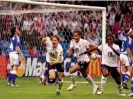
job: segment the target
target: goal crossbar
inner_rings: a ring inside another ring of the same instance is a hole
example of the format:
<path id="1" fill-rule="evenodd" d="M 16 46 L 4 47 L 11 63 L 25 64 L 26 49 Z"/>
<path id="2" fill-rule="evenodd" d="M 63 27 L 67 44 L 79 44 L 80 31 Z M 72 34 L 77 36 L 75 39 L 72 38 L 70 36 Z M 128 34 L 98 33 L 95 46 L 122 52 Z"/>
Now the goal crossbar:
<path id="1" fill-rule="evenodd" d="M 9 2 L 22 3 L 28 4 L 41 5 L 53 6 L 60 7 L 66 7 L 77 8 L 84 9 L 97 10 L 95 9 L 100 10 L 106 10 L 106 7 L 102 7 L 92 6 L 88 6 L 78 5 L 64 4 L 53 3 L 45 2 L 39 2 L 27 0 L 0 0 L 0 1 Z"/>

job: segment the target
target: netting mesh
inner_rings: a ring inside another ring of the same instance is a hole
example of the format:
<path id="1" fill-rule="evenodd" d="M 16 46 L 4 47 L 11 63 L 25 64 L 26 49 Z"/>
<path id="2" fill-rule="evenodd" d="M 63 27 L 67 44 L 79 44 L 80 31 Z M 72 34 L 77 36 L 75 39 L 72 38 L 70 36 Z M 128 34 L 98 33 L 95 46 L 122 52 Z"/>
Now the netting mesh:
<path id="1" fill-rule="evenodd" d="M 82 32 L 82 36 L 83 38 L 88 40 L 93 44 L 98 45 L 101 43 L 102 35 L 102 11 L 98 10 L 93 10 L 77 8 L 66 7 L 62 7 L 48 6 L 28 4 L 15 3 L 1 2 L 0 13 L 0 44 L 0 55 L 3 56 L 8 56 L 8 50 L 10 35 L 10 28 L 15 26 L 20 28 L 21 32 L 22 32 L 21 41 L 21 48 L 23 53 L 27 58 L 36 57 L 42 57 L 40 58 L 38 58 L 36 64 L 37 66 L 35 66 L 31 63 L 30 62 L 32 71 L 30 72 L 26 70 L 27 74 L 26 76 L 31 76 L 29 75 L 38 76 L 40 71 L 41 71 L 42 67 L 37 70 L 37 71 L 33 69 L 36 69 L 39 61 L 40 62 L 42 63 L 41 67 L 42 66 L 45 58 L 42 58 L 43 57 L 45 57 L 46 52 L 45 47 L 41 42 L 42 38 L 48 36 L 56 35 L 56 34 L 60 35 L 62 39 L 61 43 L 63 47 L 64 51 L 64 57 L 66 54 L 66 52 L 68 48 L 70 40 L 72 39 L 72 35 L 75 30 L 78 30 Z M 98 75 L 100 75 L 100 72 L 99 67 L 95 67 L 98 65 L 94 66 L 93 65 L 93 69 L 91 69 L 91 74 Z M 67 72 L 68 72 L 67 68 L 70 66 L 65 66 Z M 27 69 L 29 69 L 28 64 L 26 68 Z M 34 74 L 33 73 L 37 72 L 38 70 L 38 73 Z M 68 61 L 70 65 L 70 63 L 72 61 Z M 97 63 L 95 60 L 95 64 Z"/>

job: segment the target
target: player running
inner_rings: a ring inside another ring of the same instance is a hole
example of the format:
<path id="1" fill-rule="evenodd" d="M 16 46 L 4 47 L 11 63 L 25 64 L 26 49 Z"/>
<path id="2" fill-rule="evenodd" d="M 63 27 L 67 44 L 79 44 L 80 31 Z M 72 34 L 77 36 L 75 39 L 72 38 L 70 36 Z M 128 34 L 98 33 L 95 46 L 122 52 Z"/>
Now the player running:
<path id="1" fill-rule="evenodd" d="M 95 84 L 91 76 L 87 75 L 87 71 L 86 71 L 88 67 L 90 59 L 89 58 L 87 54 L 81 55 L 80 57 L 80 54 L 86 51 L 88 47 L 89 48 L 91 46 L 89 42 L 87 40 L 81 39 L 81 32 L 79 31 L 75 31 L 73 35 L 73 38 L 70 43 L 70 46 L 67 52 L 68 55 L 71 55 L 72 51 L 73 53 L 73 50 L 76 55 L 77 59 L 77 63 L 71 68 L 70 67 L 70 72 L 69 70 L 70 74 L 76 73 L 74 72 L 79 71 L 80 71 L 82 75 L 90 84 L 93 88 L 93 94 L 97 94 L 95 93 L 97 92 L 99 87 Z M 73 80 L 72 78 L 72 85 L 70 86 L 72 90 L 73 89 L 74 89 L 76 85 L 75 82 L 74 78 Z"/>
<path id="2" fill-rule="evenodd" d="M 17 86 L 15 80 L 16 82 L 16 76 L 17 78 L 16 72 L 17 68 L 20 64 L 20 57 L 24 59 L 24 55 L 23 55 L 21 50 L 20 49 L 20 36 L 21 34 L 18 28 L 15 27 L 11 29 L 11 32 L 12 36 L 10 40 L 9 51 L 9 57 L 10 63 L 12 67 L 12 68 L 8 77 L 8 86 Z"/>
<path id="3" fill-rule="evenodd" d="M 113 36 L 111 35 L 107 35 L 107 43 L 103 45 L 101 45 L 88 51 L 84 52 L 84 54 L 89 53 L 92 51 L 97 50 L 103 51 L 102 52 L 102 58 L 103 56 L 101 66 L 102 66 L 101 71 L 103 75 L 102 79 L 101 80 L 101 88 L 99 92 L 96 93 L 99 94 L 99 95 L 103 93 L 105 84 L 106 84 L 106 79 L 108 78 L 106 78 L 109 74 L 110 73 L 113 78 L 118 86 L 119 94 L 120 96 L 124 96 L 126 95 L 122 93 L 122 88 L 123 90 L 121 83 L 121 78 L 120 74 L 117 69 L 118 68 L 117 59 L 118 58 L 120 54 L 120 50 L 119 46 L 113 43 Z"/>
<path id="4" fill-rule="evenodd" d="M 122 63 L 122 82 L 123 80 L 122 84 L 124 89 L 128 89 L 127 85 L 127 81 L 129 80 L 132 70 L 133 56 L 131 52 L 131 49 L 132 45 L 131 47 L 132 39 L 131 37 L 133 36 L 133 30 L 131 29 L 126 29 L 125 32 L 125 36 L 122 42 L 121 54 L 120 55 L 120 60 Z"/>
<path id="5" fill-rule="evenodd" d="M 63 49 L 59 42 L 60 41 L 60 37 L 58 35 L 54 35 L 53 37 L 52 35 L 51 41 L 49 38 L 45 38 L 48 40 L 42 39 L 45 41 L 47 52 L 46 57 L 46 61 L 48 66 L 49 72 L 49 77 L 50 81 L 53 81 L 54 80 L 56 75 L 55 74 L 55 69 L 57 70 L 58 82 L 57 95 L 60 95 L 60 91 L 62 87 L 63 80 L 62 78 L 64 70 L 63 67 L 63 63 L 62 65 L 63 61 Z"/>

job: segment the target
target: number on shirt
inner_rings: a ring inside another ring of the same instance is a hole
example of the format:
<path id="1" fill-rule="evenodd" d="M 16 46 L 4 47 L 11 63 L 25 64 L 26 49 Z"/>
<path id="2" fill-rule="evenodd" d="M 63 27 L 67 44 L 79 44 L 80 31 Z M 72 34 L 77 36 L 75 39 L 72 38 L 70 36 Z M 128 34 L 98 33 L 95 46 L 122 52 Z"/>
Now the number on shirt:
<path id="1" fill-rule="evenodd" d="M 121 52 L 122 51 L 124 50 L 124 42 L 122 42 Z"/>
<path id="2" fill-rule="evenodd" d="M 108 52 L 108 57 L 113 57 L 113 56 L 112 52 Z"/>
<path id="3" fill-rule="evenodd" d="M 13 45 L 14 44 L 10 43 L 10 49 L 13 50 Z"/>
<path id="4" fill-rule="evenodd" d="M 57 57 L 58 53 L 55 51 L 51 51 L 49 54 L 51 58 L 57 59 Z"/>

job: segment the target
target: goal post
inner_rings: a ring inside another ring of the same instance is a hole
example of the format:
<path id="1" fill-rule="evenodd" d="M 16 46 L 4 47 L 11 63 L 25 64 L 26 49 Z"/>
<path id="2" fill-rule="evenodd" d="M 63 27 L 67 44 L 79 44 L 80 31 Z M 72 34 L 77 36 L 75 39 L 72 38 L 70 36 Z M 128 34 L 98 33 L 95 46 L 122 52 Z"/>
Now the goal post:
<path id="1" fill-rule="evenodd" d="M 2 21 L 2 25 L 1 23 L 0 28 L 2 28 L 1 33 L 2 37 L 6 37 L 8 35 L 9 31 L 12 26 L 18 26 L 21 28 L 22 34 L 22 44 L 23 42 L 22 50 L 26 57 L 33 56 L 29 54 L 29 49 L 37 51 L 38 55 L 44 55 L 44 49 L 41 44 L 41 38 L 46 36 L 50 36 L 55 34 L 59 34 L 63 39 L 63 43 L 62 45 L 64 49 L 65 53 L 68 48 L 69 43 L 72 37 L 72 33 L 76 30 L 79 30 L 83 32 L 83 36 L 86 40 L 88 37 L 88 35 L 92 35 L 91 32 L 99 32 L 94 34 L 98 35 L 97 36 L 99 40 L 100 38 L 100 30 L 102 35 L 102 36 L 101 40 L 103 45 L 106 41 L 106 7 L 87 6 L 79 5 L 63 4 L 55 3 L 43 2 L 39 2 L 28 0 L 0 0 L 0 2 L 8 2 L 13 7 L 7 7 L 7 9 L 0 9 L 0 18 Z M 27 60 L 28 63 L 25 63 L 26 67 L 25 66 L 26 72 L 25 76 L 38 76 L 40 71 L 41 70 L 42 70 L 44 65 L 44 61 L 38 61 L 43 58 L 41 58 L 32 60 L 34 64 L 31 63 L 31 59 L 29 57 Z M 67 76 L 68 71 L 67 68 L 68 63 L 74 64 L 73 63 L 69 58 L 66 58 L 64 64 L 66 67 L 67 72 L 65 72 Z M 3 48 L 3 54 L 6 49 Z M 98 70 L 94 70 L 90 72 L 95 72 Z M 34 65 L 38 65 L 38 63 L 40 67 L 36 66 Z M 33 6 L 31 8 L 30 4 L 31 5 Z M 94 30 L 91 28 L 94 27 Z"/>

